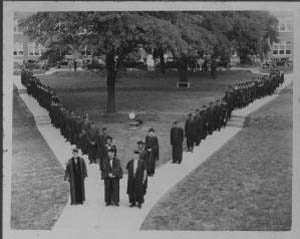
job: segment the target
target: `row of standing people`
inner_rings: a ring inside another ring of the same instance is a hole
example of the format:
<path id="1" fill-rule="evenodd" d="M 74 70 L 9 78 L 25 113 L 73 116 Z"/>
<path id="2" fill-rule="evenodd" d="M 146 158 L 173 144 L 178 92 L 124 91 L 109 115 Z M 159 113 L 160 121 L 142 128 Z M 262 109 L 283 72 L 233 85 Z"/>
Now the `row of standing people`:
<path id="1" fill-rule="evenodd" d="M 277 87 L 281 85 L 284 81 L 284 74 L 278 71 L 273 71 L 267 76 L 260 77 L 254 80 L 234 84 L 229 90 L 225 92 L 225 96 L 215 102 L 210 102 L 208 107 L 204 105 L 201 110 L 197 108 L 194 113 L 195 114 L 189 113 L 185 122 L 184 129 L 178 125 L 177 121 L 174 122 L 170 132 L 170 141 L 172 148 L 172 163 L 181 163 L 182 159 L 183 145 L 184 138 L 186 138 L 187 150 L 188 152 L 192 152 L 194 147 L 199 145 L 205 138 L 216 130 L 220 131 L 221 128 L 226 126 L 231 117 L 232 111 L 237 108 L 241 108 L 247 106 L 255 100 L 274 93 Z"/>
<path id="2" fill-rule="evenodd" d="M 72 144 L 76 145 L 76 149 L 73 150 L 73 157 L 69 159 L 66 168 L 65 179 L 70 182 L 71 204 L 82 204 L 85 199 L 84 186 L 83 180 L 87 175 L 86 167 L 83 159 L 78 156 L 78 148 L 81 149 L 82 154 L 87 154 L 89 159 L 90 163 L 99 163 L 101 173 L 101 177 L 104 181 L 105 187 L 105 201 L 107 206 L 113 204 L 118 205 L 119 201 L 119 185 L 118 181 L 122 178 L 123 173 L 117 155 L 117 147 L 112 142 L 112 137 L 107 134 L 107 129 L 102 127 L 102 133 L 96 128 L 94 123 L 89 120 L 87 115 L 81 116 L 63 106 L 51 88 L 42 84 L 39 79 L 35 77 L 29 72 L 23 71 L 20 79 L 27 89 L 29 95 L 35 98 L 41 106 L 47 109 L 52 123 L 55 127 L 59 129 L 64 138 Z M 144 200 L 143 198 L 147 188 L 148 182 L 147 178 L 154 175 L 157 161 L 159 160 L 159 146 L 158 139 L 153 128 L 150 128 L 148 134 L 145 138 L 145 142 L 141 141 L 138 142 L 138 149 L 134 155 L 138 155 L 128 162 L 126 169 L 128 170 L 128 185 L 127 192 L 129 196 L 130 205 L 133 206 L 137 203 L 139 208 Z M 144 177 L 139 176 L 141 169 L 146 172 Z M 110 159 L 115 162 L 110 164 Z M 138 158 L 139 164 L 135 163 Z M 141 183 L 136 183 L 135 181 L 141 181 Z M 76 166 L 77 161 L 80 167 Z M 77 168 L 78 172 L 74 174 Z"/>
<path id="3" fill-rule="evenodd" d="M 88 116 L 81 117 L 73 112 L 68 110 L 60 104 L 58 99 L 52 89 L 42 84 L 37 78 L 26 72 L 22 72 L 22 83 L 27 87 L 28 93 L 37 99 L 41 106 L 46 108 L 49 112 L 51 121 L 55 127 L 59 128 L 66 139 L 80 148 L 83 154 L 87 154 L 91 163 L 99 161 L 102 179 L 104 180 L 105 190 L 105 201 L 107 206 L 112 205 L 119 206 L 119 181 L 123 176 L 123 172 L 117 154 L 117 150 L 116 146 L 112 144 L 112 137 L 106 134 L 106 128 L 102 128 L 102 134 L 100 134 L 94 123 L 89 121 Z M 186 137 L 188 151 L 193 151 L 194 145 L 198 145 L 210 134 L 215 130 L 219 130 L 226 125 L 231 116 L 231 112 L 236 108 L 240 108 L 249 104 L 255 100 L 264 96 L 273 94 L 276 89 L 284 80 L 284 76 L 278 72 L 273 72 L 267 77 L 262 77 L 257 80 L 244 82 L 236 84 L 226 92 L 225 96 L 221 100 L 217 100 L 215 103 L 211 102 L 208 107 L 203 106 L 201 110 L 196 109 L 194 115 L 190 113 L 185 123 L 185 129 L 179 127 L 177 121 L 174 122 L 170 134 L 170 142 L 172 146 L 172 163 L 181 163 L 182 159 L 182 145 L 184 137 Z M 159 157 L 159 148 L 158 139 L 153 128 L 151 128 L 144 142 L 138 141 L 138 150 L 134 151 L 134 157 L 128 163 L 126 167 L 128 171 L 127 193 L 129 197 L 130 207 L 137 205 L 140 209 L 147 191 L 148 181 L 148 176 L 153 176 L 155 172 L 155 164 Z M 78 151 L 76 148 L 73 152 L 73 156 L 68 162 L 66 169 L 65 179 L 70 182 L 71 200 L 72 204 L 82 203 L 85 199 L 83 181 L 87 174 L 84 160 L 77 155 Z M 79 171 L 75 173 L 77 168 Z"/>

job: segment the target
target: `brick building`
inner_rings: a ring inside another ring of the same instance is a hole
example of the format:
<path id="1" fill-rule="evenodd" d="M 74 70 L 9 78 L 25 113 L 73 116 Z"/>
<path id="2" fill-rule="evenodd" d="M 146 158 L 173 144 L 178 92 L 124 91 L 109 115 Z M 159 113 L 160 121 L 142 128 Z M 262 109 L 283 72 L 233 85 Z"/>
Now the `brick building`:
<path id="1" fill-rule="evenodd" d="M 27 36 L 23 33 L 23 31 L 19 26 L 20 20 L 21 20 L 34 14 L 34 12 L 16 12 L 14 15 L 14 29 L 13 27 L 14 35 L 14 40 L 13 38 L 14 44 L 13 54 L 14 58 L 14 64 L 21 64 L 25 61 L 26 62 L 29 60 L 37 60 L 41 55 L 44 49 L 45 48 L 41 45 L 33 41 Z"/>
<path id="2" fill-rule="evenodd" d="M 273 14 L 278 20 L 278 42 L 273 43 L 271 49 L 271 51 L 269 55 L 270 58 L 276 61 L 283 59 L 289 60 L 291 61 L 293 60 L 294 38 L 294 17 L 292 12 L 272 12 L 272 16 Z"/>

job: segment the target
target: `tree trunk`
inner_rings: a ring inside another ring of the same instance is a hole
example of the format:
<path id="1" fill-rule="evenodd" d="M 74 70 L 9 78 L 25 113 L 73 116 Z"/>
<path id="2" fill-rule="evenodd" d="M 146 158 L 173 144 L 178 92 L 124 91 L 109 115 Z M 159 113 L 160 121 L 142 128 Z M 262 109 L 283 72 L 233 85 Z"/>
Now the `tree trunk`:
<path id="1" fill-rule="evenodd" d="M 164 54 L 163 50 L 161 50 L 159 51 L 160 65 L 160 70 L 162 74 L 165 74 L 165 65 L 164 58 Z"/>
<path id="2" fill-rule="evenodd" d="M 106 112 L 109 113 L 113 113 L 116 111 L 115 96 L 115 87 L 116 71 L 114 70 L 107 70 L 107 99 Z"/>
<path id="3" fill-rule="evenodd" d="M 178 59 L 177 67 L 178 67 L 179 76 L 180 82 L 188 82 L 187 71 L 187 61 L 184 59 Z"/>
<path id="4" fill-rule="evenodd" d="M 117 61 L 115 59 L 115 55 L 113 50 L 106 55 L 106 59 L 107 79 L 107 97 L 106 112 L 109 113 L 113 113 L 116 111 L 115 96 L 115 82 L 117 74 L 117 69 L 118 69 L 117 65 Z"/>

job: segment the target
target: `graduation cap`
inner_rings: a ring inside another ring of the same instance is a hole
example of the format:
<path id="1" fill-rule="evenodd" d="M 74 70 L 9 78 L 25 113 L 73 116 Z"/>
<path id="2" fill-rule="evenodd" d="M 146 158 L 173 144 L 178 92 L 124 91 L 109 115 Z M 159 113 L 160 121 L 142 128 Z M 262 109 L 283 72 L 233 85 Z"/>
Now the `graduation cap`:
<path id="1" fill-rule="evenodd" d="M 136 150 L 134 150 L 134 154 L 139 154 L 140 152 Z"/>
<path id="2" fill-rule="evenodd" d="M 154 132 L 156 131 L 152 128 L 150 128 L 148 132 Z"/>
<path id="3" fill-rule="evenodd" d="M 72 152 L 74 153 L 78 153 L 78 149 L 76 148 L 74 148 Z"/>
<path id="4" fill-rule="evenodd" d="M 138 141 L 137 144 L 139 145 L 143 145 L 145 143 L 142 141 Z"/>

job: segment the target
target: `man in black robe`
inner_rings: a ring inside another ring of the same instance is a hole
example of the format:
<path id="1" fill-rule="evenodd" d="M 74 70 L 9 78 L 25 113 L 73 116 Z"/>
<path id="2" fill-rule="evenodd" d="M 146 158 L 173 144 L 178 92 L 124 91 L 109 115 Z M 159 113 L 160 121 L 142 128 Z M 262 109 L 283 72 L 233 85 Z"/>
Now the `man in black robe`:
<path id="1" fill-rule="evenodd" d="M 148 134 L 145 139 L 145 148 L 149 153 L 147 165 L 148 176 L 152 177 L 155 173 L 156 161 L 160 160 L 159 159 L 159 145 L 158 138 L 155 134 L 155 132 L 153 128 L 150 128 L 148 132 Z"/>
<path id="2" fill-rule="evenodd" d="M 197 146 L 200 144 L 201 139 L 202 123 L 200 115 L 200 111 L 201 110 L 197 109 L 195 111 L 194 120 L 193 118 L 194 122 L 193 139 L 193 144 Z"/>
<path id="3" fill-rule="evenodd" d="M 120 180 L 123 176 L 123 174 L 119 159 L 115 157 L 113 148 L 110 148 L 107 153 L 107 157 L 104 159 L 103 166 L 101 173 L 101 177 L 104 181 L 105 189 L 105 198 L 106 206 L 112 205 L 119 206 L 119 191 L 120 193 L 119 186 L 119 182 Z"/>
<path id="4" fill-rule="evenodd" d="M 135 151 L 134 154 L 134 158 L 129 161 L 126 167 L 128 171 L 127 192 L 129 199 L 130 207 L 135 207 L 137 202 L 138 209 L 139 208 L 141 208 L 143 203 L 144 203 L 145 187 L 144 187 L 147 175 L 147 170 L 145 162 L 141 159 L 140 160 L 140 155 L 139 151 Z"/>
<path id="5" fill-rule="evenodd" d="M 194 123 L 191 112 L 190 114 L 189 112 L 188 117 L 185 123 L 185 128 L 184 130 L 186 139 L 187 149 L 188 152 L 192 152 L 193 151 L 194 143 L 193 138 L 194 134 L 193 129 L 194 131 Z"/>
<path id="6" fill-rule="evenodd" d="M 138 141 L 137 143 L 138 147 L 139 155 L 140 160 L 144 161 L 146 165 L 147 168 L 148 156 L 149 158 L 149 151 L 148 153 L 145 149 L 145 145 L 143 141 Z M 145 191 L 143 192 L 146 194 L 148 183 L 148 175 L 146 175 L 146 178 L 144 184 Z"/>
<path id="7" fill-rule="evenodd" d="M 99 158 L 99 162 L 100 170 L 102 170 L 103 163 L 104 159 L 106 156 L 106 148 L 105 146 L 107 142 L 108 137 L 109 138 L 111 138 L 112 137 L 107 134 L 107 130 L 104 126 L 104 128 L 102 128 L 102 134 L 99 135 L 96 142 L 97 146 L 97 158 Z"/>
<path id="8" fill-rule="evenodd" d="M 88 152 L 88 142 L 87 133 L 90 127 L 90 122 L 88 118 L 88 115 L 86 114 L 83 121 L 81 125 L 81 133 L 79 134 L 80 148 L 82 152 L 82 154 L 87 154 Z"/>
<path id="9" fill-rule="evenodd" d="M 172 146 L 172 163 L 176 163 L 180 164 L 182 160 L 182 145 L 184 137 L 184 135 L 183 128 L 178 126 L 178 125 L 177 121 L 174 121 L 170 133 L 170 142 Z"/>
<path id="10" fill-rule="evenodd" d="M 96 140 L 99 132 L 94 123 L 95 122 L 92 122 L 90 127 L 87 133 L 88 145 L 88 156 L 90 163 L 96 163 L 97 151 L 97 149 Z"/>
<path id="11" fill-rule="evenodd" d="M 82 204 L 85 200 L 85 193 L 84 180 L 87 176 L 87 172 L 86 165 L 83 158 L 79 157 L 78 155 L 78 151 L 77 149 L 73 149 L 73 157 L 68 160 L 66 167 L 64 180 L 69 182 L 70 184 L 70 191 L 71 205 Z"/>

